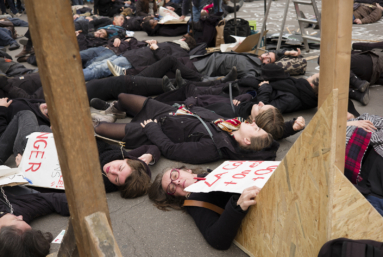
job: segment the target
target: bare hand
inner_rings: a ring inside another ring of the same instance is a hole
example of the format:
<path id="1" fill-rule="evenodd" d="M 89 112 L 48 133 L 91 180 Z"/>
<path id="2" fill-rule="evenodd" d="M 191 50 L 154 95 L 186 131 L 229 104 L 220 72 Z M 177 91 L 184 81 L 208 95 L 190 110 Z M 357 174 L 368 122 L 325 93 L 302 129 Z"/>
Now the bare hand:
<path id="1" fill-rule="evenodd" d="M 292 56 L 297 57 L 297 56 L 301 55 L 301 52 L 300 48 L 297 48 L 297 51 L 289 51 L 289 55 Z"/>
<path id="2" fill-rule="evenodd" d="M 360 120 L 356 121 L 349 121 L 347 122 L 347 126 L 356 126 L 363 129 L 368 132 L 376 132 L 374 131 L 378 129 L 373 125 L 374 124 L 370 121 L 366 120 Z"/>
<path id="3" fill-rule="evenodd" d="M 155 44 L 157 44 L 157 41 L 155 40 L 146 40 L 145 42 L 150 45 Z"/>
<path id="4" fill-rule="evenodd" d="M 11 99 L 8 103 L 8 100 L 7 102 L 8 98 L 1 98 L 0 101 L 0 106 L 8 107 L 12 102 L 12 101 Z"/>
<path id="5" fill-rule="evenodd" d="M 82 30 L 77 30 L 79 31 L 75 31 L 76 37 L 81 33 L 82 33 Z"/>
<path id="6" fill-rule="evenodd" d="M 260 188 L 256 187 L 255 185 L 244 190 L 241 195 L 237 202 L 237 206 L 238 204 L 244 212 L 245 211 L 249 208 L 248 207 L 256 204 L 256 197 L 259 193 L 260 192 Z"/>
<path id="7" fill-rule="evenodd" d="M 347 113 L 347 120 L 353 119 L 356 117 L 354 115 L 348 112 Z"/>
<path id="8" fill-rule="evenodd" d="M 233 99 L 233 104 L 236 106 L 238 106 L 241 102 L 235 99 Z"/>
<path id="9" fill-rule="evenodd" d="M 159 48 L 157 44 L 151 44 L 150 47 L 151 50 L 155 50 Z"/>
<path id="10" fill-rule="evenodd" d="M 19 167 L 20 164 L 22 159 L 22 155 L 19 153 L 15 158 L 15 162 L 17 167 Z"/>
<path id="11" fill-rule="evenodd" d="M 149 120 L 145 120 L 142 124 L 141 122 L 141 125 L 144 129 L 146 125 L 152 122 L 158 123 L 157 122 L 156 118 L 154 121 L 151 119 L 147 119 Z"/>
<path id="12" fill-rule="evenodd" d="M 76 15 L 73 15 L 73 20 L 74 20 L 80 17 L 78 14 L 74 14 Z"/>
<path id="13" fill-rule="evenodd" d="M 148 154 L 144 154 L 141 156 L 137 158 L 142 161 L 143 161 L 147 164 L 151 163 L 153 161 L 153 157 L 152 154 L 150 154 L 146 153 Z"/>
<path id="14" fill-rule="evenodd" d="M 293 130 L 296 131 L 302 130 L 305 126 L 305 119 L 301 116 L 299 116 L 295 121 L 293 125 Z"/>
<path id="15" fill-rule="evenodd" d="M 269 81 L 264 81 L 260 83 L 259 86 L 259 87 L 264 84 L 269 84 Z"/>
<path id="16" fill-rule="evenodd" d="M 118 38 L 117 37 L 114 41 L 113 46 L 115 47 L 119 47 L 121 43 L 121 40 Z"/>
<path id="17" fill-rule="evenodd" d="M 176 9 L 170 6 L 165 7 L 169 10 L 174 11 Z"/>
<path id="18" fill-rule="evenodd" d="M 353 21 L 357 24 L 362 24 L 361 20 L 360 19 L 356 19 Z"/>
<path id="19" fill-rule="evenodd" d="M 180 18 L 180 20 L 185 20 L 185 16 L 183 14 Z"/>

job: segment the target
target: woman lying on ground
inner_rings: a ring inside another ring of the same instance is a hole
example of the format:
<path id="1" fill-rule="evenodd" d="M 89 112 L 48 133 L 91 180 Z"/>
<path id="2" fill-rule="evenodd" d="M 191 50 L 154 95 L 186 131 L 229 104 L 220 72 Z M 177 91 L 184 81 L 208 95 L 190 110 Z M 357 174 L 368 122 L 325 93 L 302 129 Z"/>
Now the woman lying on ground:
<path id="1" fill-rule="evenodd" d="M 188 193 L 183 189 L 199 181 L 199 178 L 207 176 L 207 171 L 200 169 L 192 170 L 185 167 L 179 168 L 169 168 L 157 175 L 148 192 L 149 199 L 153 201 L 155 206 L 161 210 L 166 211 L 168 207 L 179 210 L 185 209 L 188 214 L 192 216 L 198 228 L 208 243 L 213 247 L 220 250 L 225 250 L 229 248 L 237 233 L 243 219 L 246 215 L 249 206 L 256 204 L 256 197 L 261 189 L 254 186 L 245 189 L 241 195 L 232 193 L 220 192 L 198 193 Z M 182 207 L 185 199 L 207 202 L 224 209 L 221 215 L 209 209 L 202 207 L 188 206 Z"/>
<path id="2" fill-rule="evenodd" d="M 19 256 L 25 256 L 44 257 L 48 255 L 53 237 L 51 233 L 44 233 L 39 230 L 32 229 L 29 224 L 35 219 L 53 213 L 57 213 L 64 216 L 69 216 L 69 209 L 65 193 L 40 193 L 34 190 L 23 187 L 17 186 L 12 188 L 8 187 L 1 188 L 0 197 L 0 257 Z"/>
<path id="3" fill-rule="evenodd" d="M 125 142 L 127 148 L 134 148 L 151 143 L 159 147 L 162 154 L 167 158 L 178 161 L 197 164 L 211 162 L 222 159 L 274 160 L 279 144 L 273 140 L 271 135 L 259 128 L 255 123 L 251 124 L 235 119 L 225 121 L 222 117 L 204 108 L 196 107 L 189 110 L 185 108 L 178 108 L 141 96 L 126 94 L 120 94 L 117 102 L 113 107 L 120 112 L 125 112 L 129 115 L 134 117 L 131 123 L 114 123 L 115 117 L 111 115 L 92 114 L 96 134 Z"/>
<path id="4" fill-rule="evenodd" d="M 109 192 L 120 191 L 122 198 L 134 198 L 146 194 L 150 184 L 151 171 L 147 165 L 154 164 L 160 157 L 159 149 L 155 146 L 143 146 L 129 152 L 127 152 L 114 145 L 110 145 L 98 139 L 97 143 L 104 184 L 107 193 Z M 35 132 L 41 132 L 52 133 L 51 129 L 45 125 L 39 125 L 35 115 L 33 112 L 26 110 L 17 113 L 12 120 L 0 138 L 0 160 L 3 164 L 13 153 L 15 157 L 16 165 L 19 166 L 26 146 L 28 141 L 27 136 Z"/>

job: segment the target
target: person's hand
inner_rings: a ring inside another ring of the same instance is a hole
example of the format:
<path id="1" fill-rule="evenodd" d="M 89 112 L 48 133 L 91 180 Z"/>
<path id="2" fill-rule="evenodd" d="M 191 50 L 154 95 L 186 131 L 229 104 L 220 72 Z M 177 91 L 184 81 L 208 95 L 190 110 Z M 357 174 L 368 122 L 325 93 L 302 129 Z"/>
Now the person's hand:
<path id="1" fill-rule="evenodd" d="M 154 121 L 151 119 L 147 119 L 149 120 L 145 120 L 142 124 L 141 122 L 141 125 L 144 129 L 146 125 L 152 122 L 158 123 L 157 122 L 156 118 Z"/>
<path id="2" fill-rule="evenodd" d="M 151 50 L 155 50 L 159 48 L 157 44 L 151 44 L 150 47 Z"/>
<path id="3" fill-rule="evenodd" d="M 381 4 L 377 3 L 376 4 L 377 8 L 378 8 L 383 11 L 383 7 L 379 5 Z"/>
<path id="4" fill-rule="evenodd" d="M 77 30 L 79 31 L 75 31 L 76 38 L 81 32 L 82 34 L 82 30 Z"/>
<path id="5" fill-rule="evenodd" d="M 148 154 L 149 153 L 145 154 L 141 155 L 143 156 L 138 157 L 138 159 L 146 163 L 147 164 L 151 163 L 153 159 L 153 158 L 152 154 Z"/>
<path id="6" fill-rule="evenodd" d="M 241 195 L 237 202 L 237 206 L 238 204 L 244 212 L 245 211 L 249 208 L 248 207 L 256 204 L 256 197 L 259 193 L 261 189 L 255 186 L 253 186 L 244 190 Z"/>
<path id="7" fill-rule="evenodd" d="M 93 18 L 91 17 L 87 17 L 84 19 L 90 20 L 88 21 L 93 21 Z"/>
<path id="8" fill-rule="evenodd" d="M 348 112 L 347 113 L 347 120 L 353 119 L 356 117 L 354 115 Z"/>
<path id="9" fill-rule="evenodd" d="M 295 121 L 293 125 L 293 130 L 296 131 L 302 130 L 305 126 L 305 119 L 301 116 L 299 116 Z"/>
<path id="10" fill-rule="evenodd" d="M 22 156 L 19 152 L 18 154 L 15 158 L 15 162 L 17 167 L 19 167 L 20 164 L 22 159 Z"/>
<path id="11" fill-rule="evenodd" d="M 359 120 L 355 121 L 349 121 L 347 122 L 347 126 L 356 126 L 363 129 L 368 132 L 376 132 L 374 131 L 378 129 L 373 125 L 374 124 L 370 121 L 366 120 Z"/>
<path id="12" fill-rule="evenodd" d="M 300 48 L 297 48 L 297 51 L 289 51 L 289 55 L 292 56 L 297 57 L 297 56 L 301 55 L 301 52 Z"/>
<path id="13" fill-rule="evenodd" d="M 233 99 L 233 105 L 238 106 L 241 102 L 239 100 Z"/>
<path id="14" fill-rule="evenodd" d="M 173 11 L 175 10 L 176 9 L 170 6 L 167 6 L 166 8 L 172 11 Z"/>
<path id="15" fill-rule="evenodd" d="M 146 40 L 145 42 L 150 45 L 153 44 L 157 44 L 157 41 L 155 40 Z"/>
<path id="16" fill-rule="evenodd" d="M 353 21 L 357 24 L 362 24 L 361 20 L 360 19 L 356 19 Z"/>
<path id="17" fill-rule="evenodd" d="M 264 81 L 260 83 L 259 86 L 259 87 L 264 84 L 269 84 L 269 81 Z"/>
<path id="18" fill-rule="evenodd" d="M 130 42 L 131 38 L 129 38 L 124 41 L 129 42 Z"/>
<path id="19" fill-rule="evenodd" d="M 129 16 L 124 17 L 127 19 L 128 19 L 132 18 Z"/>
<path id="20" fill-rule="evenodd" d="M 73 15 L 73 20 L 75 20 L 80 17 L 78 14 L 74 14 L 76 15 Z"/>
<path id="21" fill-rule="evenodd" d="M 180 20 L 185 20 L 185 16 L 183 14 L 180 18 Z"/>
<path id="22" fill-rule="evenodd" d="M 11 99 L 8 103 L 8 98 L 1 98 L 0 101 L 0 106 L 8 107 L 12 102 L 12 101 Z"/>
<path id="23" fill-rule="evenodd" d="M 121 43 L 121 40 L 118 38 L 117 37 L 114 41 L 113 46 L 115 47 L 119 47 Z"/>

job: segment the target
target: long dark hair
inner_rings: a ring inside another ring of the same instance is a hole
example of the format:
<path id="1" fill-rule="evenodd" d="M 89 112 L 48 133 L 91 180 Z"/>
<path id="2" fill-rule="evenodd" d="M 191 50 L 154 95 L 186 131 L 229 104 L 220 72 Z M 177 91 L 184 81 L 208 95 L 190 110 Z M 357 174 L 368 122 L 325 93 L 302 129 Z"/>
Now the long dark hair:
<path id="1" fill-rule="evenodd" d="M 122 198 L 135 198 L 147 194 L 150 184 L 150 176 L 146 172 L 146 168 L 144 164 L 140 161 L 136 160 L 126 159 L 127 164 L 129 165 L 132 170 L 131 175 L 127 177 L 123 185 L 118 187 Z"/>
<path id="2" fill-rule="evenodd" d="M 143 2 L 143 8 L 144 6 L 143 10 L 147 13 L 149 13 L 149 0 L 139 0 Z M 157 12 L 157 5 L 155 0 L 153 0 L 153 11 L 155 15 Z"/>
<path id="3" fill-rule="evenodd" d="M 155 206 L 159 209 L 164 211 L 168 211 L 168 208 L 172 208 L 178 210 L 182 210 L 183 208 L 182 206 L 184 201 L 186 198 L 182 196 L 177 196 L 170 195 L 165 192 L 162 187 L 162 179 L 165 172 L 169 170 L 175 168 L 173 167 L 169 168 L 165 168 L 161 173 L 159 173 L 156 177 L 154 181 L 150 187 L 148 193 L 149 199 L 153 201 Z M 207 171 L 201 168 L 197 168 L 195 169 L 191 169 L 193 174 L 200 174 L 207 173 Z M 176 169 L 188 169 L 184 166 Z"/>
<path id="4" fill-rule="evenodd" d="M 13 226 L 5 226 L 0 229 L 0 257 L 10 257 L 8 256 L 17 257 L 44 257 L 48 255 L 50 248 L 50 244 L 53 239 L 52 234 L 48 232 L 43 234 L 40 230 L 31 229 L 23 233 L 22 231 L 18 229 Z"/>

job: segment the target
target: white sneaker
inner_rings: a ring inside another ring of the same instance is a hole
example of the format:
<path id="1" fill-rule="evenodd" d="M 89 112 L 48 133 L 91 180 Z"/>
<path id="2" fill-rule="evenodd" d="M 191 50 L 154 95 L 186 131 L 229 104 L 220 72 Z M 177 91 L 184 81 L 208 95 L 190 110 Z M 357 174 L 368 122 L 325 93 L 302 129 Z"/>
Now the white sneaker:
<path id="1" fill-rule="evenodd" d="M 125 75 L 125 69 L 118 66 L 112 63 L 111 61 L 107 60 L 107 64 L 109 69 L 115 77 L 116 76 L 120 76 Z"/>
<path id="2" fill-rule="evenodd" d="M 116 121 L 116 117 L 113 115 L 103 115 L 99 113 L 92 113 L 91 116 L 93 124 L 94 127 L 98 126 L 101 122 L 114 123 Z"/>

